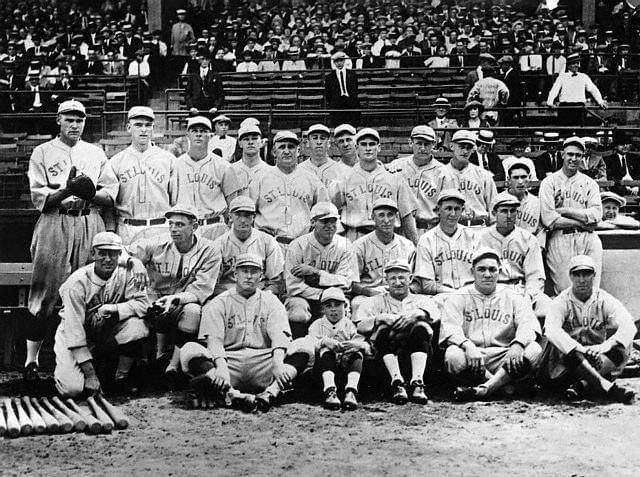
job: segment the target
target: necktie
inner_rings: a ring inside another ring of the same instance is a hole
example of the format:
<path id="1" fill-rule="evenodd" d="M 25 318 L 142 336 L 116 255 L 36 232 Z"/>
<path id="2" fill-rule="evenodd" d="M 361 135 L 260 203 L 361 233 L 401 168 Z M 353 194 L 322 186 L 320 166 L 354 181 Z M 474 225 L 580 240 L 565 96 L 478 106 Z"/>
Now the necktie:
<path id="1" fill-rule="evenodd" d="M 531 69 L 531 58 L 529 54 L 527 57 L 527 60 L 528 68 Z"/>
<path id="2" fill-rule="evenodd" d="M 621 163 L 623 170 L 624 174 L 627 175 L 628 171 L 627 163 L 626 159 L 626 155 L 621 155 Z"/>
<path id="3" fill-rule="evenodd" d="M 489 168 L 487 156 L 486 154 L 482 154 L 482 160 L 483 168 L 487 170 L 489 170 Z"/>
<path id="4" fill-rule="evenodd" d="M 339 70 L 338 73 L 341 91 L 341 96 L 348 96 L 348 94 L 346 88 L 346 83 L 345 79 L 343 75 L 343 70 Z"/>

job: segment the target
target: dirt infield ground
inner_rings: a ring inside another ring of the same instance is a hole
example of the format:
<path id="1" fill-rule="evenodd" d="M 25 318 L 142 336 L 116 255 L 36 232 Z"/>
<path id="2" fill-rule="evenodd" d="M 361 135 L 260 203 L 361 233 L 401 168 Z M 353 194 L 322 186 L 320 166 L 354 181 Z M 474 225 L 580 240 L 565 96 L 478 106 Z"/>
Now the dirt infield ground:
<path id="1" fill-rule="evenodd" d="M 580 403 L 568 404 L 544 398 L 486 403 L 454 404 L 445 400 L 437 400 L 423 407 L 411 404 L 399 407 L 380 401 L 365 404 L 354 413 L 332 413 L 312 404 L 285 403 L 266 414 L 245 414 L 232 410 L 186 410 L 177 403 L 178 394 L 143 397 L 120 403 L 132 421 L 131 429 L 107 435 L 91 436 L 83 434 L 24 437 L 0 441 L 1 475 L 152 475 L 290 475 L 311 476 L 356 475 L 513 476 L 636 476 L 640 467 L 640 453 L 636 452 L 640 436 L 640 402 L 632 405 Z M 640 377 L 620 381 L 640 392 Z"/>

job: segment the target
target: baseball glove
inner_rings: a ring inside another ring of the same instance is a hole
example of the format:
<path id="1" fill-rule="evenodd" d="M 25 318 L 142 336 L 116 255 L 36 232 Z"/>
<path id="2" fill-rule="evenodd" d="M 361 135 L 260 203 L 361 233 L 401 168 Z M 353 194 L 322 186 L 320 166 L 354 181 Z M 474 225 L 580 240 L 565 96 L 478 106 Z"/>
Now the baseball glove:
<path id="1" fill-rule="evenodd" d="M 96 189 L 92 180 L 87 176 L 81 173 L 78 176 L 76 167 L 72 165 L 67 181 L 66 188 L 74 195 L 80 198 L 88 201 L 93 199 L 96 193 Z"/>

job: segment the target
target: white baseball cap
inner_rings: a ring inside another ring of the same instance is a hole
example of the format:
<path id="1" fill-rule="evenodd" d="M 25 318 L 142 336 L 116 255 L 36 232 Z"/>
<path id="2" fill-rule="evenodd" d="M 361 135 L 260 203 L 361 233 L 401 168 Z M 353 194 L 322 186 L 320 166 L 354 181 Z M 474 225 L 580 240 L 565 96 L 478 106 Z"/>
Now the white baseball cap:
<path id="1" fill-rule="evenodd" d="M 451 141 L 457 143 L 467 143 L 471 144 L 475 146 L 476 144 L 476 136 L 473 132 L 466 130 L 457 130 L 453 135 Z"/>
<path id="2" fill-rule="evenodd" d="M 261 130 L 257 124 L 253 124 L 249 123 L 251 124 L 242 125 L 238 131 L 238 137 L 239 141 L 243 136 L 250 134 L 257 134 L 261 136 L 262 136 Z"/>
<path id="3" fill-rule="evenodd" d="M 345 303 L 346 302 L 346 298 L 343 291 L 339 288 L 335 287 L 331 287 L 324 290 L 321 296 L 320 301 L 322 304 L 330 300 L 333 300 Z"/>
<path id="4" fill-rule="evenodd" d="M 352 125 L 348 124 L 341 124 L 334 129 L 334 137 L 337 137 L 343 134 L 348 134 L 354 136 L 356 135 L 356 130 Z"/>
<path id="5" fill-rule="evenodd" d="M 499 252 L 491 248 L 487 247 L 479 247 L 474 253 L 472 257 L 472 266 L 482 259 L 488 257 L 492 257 L 496 259 L 501 264 L 501 258 Z"/>
<path id="6" fill-rule="evenodd" d="M 196 117 L 191 117 L 187 119 L 187 129 L 197 125 L 201 125 L 207 127 L 210 131 L 212 128 L 211 121 L 207 118 L 203 116 L 194 116 Z"/>
<path id="7" fill-rule="evenodd" d="M 278 131 L 274 137 L 273 141 L 274 143 L 278 142 L 287 141 L 295 142 L 297 145 L 300 142 L 296 134 L 291 131 L 285 130 L 283 131 Z"/>
<path id="8" fill-rule="evenodd" d="M 421 138 L 431 142 L 435 142 L 436 138 L 435 131 L 431 127 L 424 125 L 419 125 L 414 127 L 411 133 L 411 138 Z"/>
<path id="9" fill-rule="evenodd" d="M 380 141 L 380 137 L 379 132 L 372 128 L 363 128 L 356 134 L 355 139 L 355 143 L 359 142 L 362 138 L 367 137 L 371 137 L 375 138 L 379 143 Z"/>
<path id="10" fill-rule="evenodd" d="M 69 113 L 79 113 L 81 116 L 86 117 L 86 110 L 83 104 L 76 100 L 72 99 L 62 102 L 59 106 L 57 112 L 58 114 Z"/>
<path id="11" fill-rule="evenodd" d="M 326 126 L 322 124 L 319 123 L 311 125 L 308 129 L 307 134 L 309 135 L 313 133 L 314 132 L 320 132 L 325 133 L 328 137 L 330 134 L 330 129 Z"/>
<path id="12" fill-rule="evenodd" d="M 92 247 L 100 249 L 121 251 L 123 248 L 123 243 L 121 237 L 116 234 L 112 232 L 100 232 L 93 237 L 92 243 Z"/>
<path id="13" fill-rule="evenodd" d="M 595 272 L 596 268 L 595 264 L 592 258 L 586 255 L 578 255 L 573 257 L 572 257 L 569 263 L 569 273 L 580 270 L 590 270 Z"/>
<path id="14" fill-rule="evenodd" d="M 133 106 L 129 111 L 127 117 L 129 119 L 140 117 L 145 117 L 154 120 L 155 116 L 152 108 L 144 106 Z"/>

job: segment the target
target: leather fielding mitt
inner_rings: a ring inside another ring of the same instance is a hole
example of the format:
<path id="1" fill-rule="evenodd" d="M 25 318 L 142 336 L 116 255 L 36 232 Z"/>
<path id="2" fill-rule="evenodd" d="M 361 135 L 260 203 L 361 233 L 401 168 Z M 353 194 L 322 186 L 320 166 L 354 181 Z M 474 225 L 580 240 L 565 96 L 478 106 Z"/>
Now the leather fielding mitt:
<path id="1" fill-rule="evenodd" d="M 75 166 L 72 166 L 68 176 L 66 188 L 74 195 L 82 199 L 89 201 L 95 197 L 96 192 L 96 188 L 92 180 L 87 176 L 81 173 L 79 175 Z"/>

